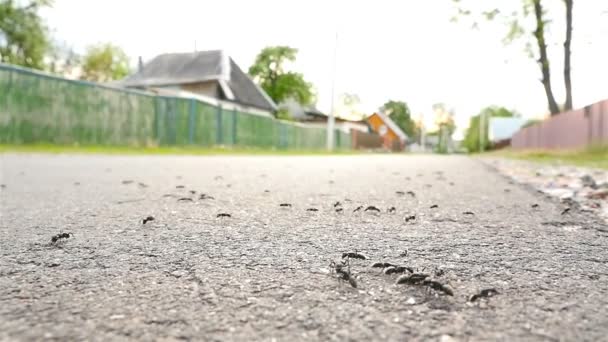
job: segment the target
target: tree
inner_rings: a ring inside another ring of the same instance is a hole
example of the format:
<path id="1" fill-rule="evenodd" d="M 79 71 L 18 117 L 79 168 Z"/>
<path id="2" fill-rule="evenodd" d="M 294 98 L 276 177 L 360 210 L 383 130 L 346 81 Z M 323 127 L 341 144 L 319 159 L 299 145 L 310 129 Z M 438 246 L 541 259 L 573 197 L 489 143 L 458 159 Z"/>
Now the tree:
<path id="1" fill-rule="evenodd" d="M 120 48 L 109 43 L 89 47 L 83 59 L 82 71 L 83 71 L 82 79 L 97 82 L 106 82 L 123 78 L 129 74 L 129 59 L 125 52 Z"/>
<path id="2" fill-rule="evenodd" d="M 434 111 L 436 116 L 435 121 L 439 129 L 438 134 L 439 138 L 438 151 L 440 153 L 447 153 L 451 145 L 451 138 L 456 128 L 454 120 L 454 113 L 453 109 L 447 109 L 445 103 L 435 103 L 432 107 Z"/>
<path id="3" fill-rule="evenodd" d="M 305 80 L 302 74 L 294 72 L 285 71 L 285 63 L 295 61 L 298 50 L 287 46 L 276 46 L 265 48 L 258 54 L 254 63 L 249 69 L 249 73 L 256 81 L 276 103 L 280 103 L 290 98 L 292 98 L 302 105 L 308 105 L 314 103 L 314 94 L 312 89 L 312 85 Z"/>
<path id="4" fill-rule="evenodd" d="M 526 51 L 531 58 L 536 58 L 542 76 L 541 80 L 546 96 L 549 111 L 554 115 L 562 110 L 572 110 L 571 55 L 573 0 L 564 0 L 566 16 L 566 22 L 564 48 L 564 83 L 566 90 L 566 98 L 561 109 L 554 96 L 551 79 L 551 64 L 547 51 L 546 34 L 549 21 L 542 0 L 522 0 L 519 9 L 511 12 L 496 8 L 481 12 L 482 17 L 489 21 L 502 20 L 508 28 L 507 35 L 502 39 L 506 45 L 522 38 L 528 37 L 535 40 L 537 49 L 535 53 L 529 40 L 525 43 Z M 456 21 L 461 17 L 473 16 L 472 11 L 463 7 L 463 0 L 451 0 L 458 5 L 457 17 L 452 18 Z M 526 26 L 525 22 L 533 13 L 533 19 Z M 472 27 L 478 28 L 478 24 L 476 19 Z M 510 14 L 502 14 L 508 12 Z"/>
<path id="5" fill-rule="evenodd" d="M 480 149 L 481 142 L 483 139 L 483 150 L 487 149 L 491 147 L 489 140 L 488 130 L 489 124 L 489 118 L 494 117 L 512 117 L 517 116 L 517 113 L 506 108 L 495 106 L 490 106 L 481 110 L 479 114 L 471 117 L 470 120 L 469 126 L 465 134 L 463 145 L 470 151 L 476 151 Z M 480 128 L 481 115 L 484 117 L 483 124 L 485 126 Z"/>
<path id="6" fill-rule="evenodd" d="M 390 100 L 383 105 L 379 110 L 388 114 L 389 118 L 395 122 L 397 126 L 398 126 L 411 138 L 416 135 L 416 128 L 414 123 L 411 117 L 411 113 L 408 105 L 404 102 L 400 101 L 396 101 Z"/>
<path id="7" fill-rule="evenodd" d="M 44 58 L 49 46 L 48 30 L 38 13 L 38 10 L 43 7 L 52 5 L 52 0 L 32 0 L 28 2 L 9 0 L 0 0 L 0 62 L 9 63 L 36 69 L 44 69 Z"/>

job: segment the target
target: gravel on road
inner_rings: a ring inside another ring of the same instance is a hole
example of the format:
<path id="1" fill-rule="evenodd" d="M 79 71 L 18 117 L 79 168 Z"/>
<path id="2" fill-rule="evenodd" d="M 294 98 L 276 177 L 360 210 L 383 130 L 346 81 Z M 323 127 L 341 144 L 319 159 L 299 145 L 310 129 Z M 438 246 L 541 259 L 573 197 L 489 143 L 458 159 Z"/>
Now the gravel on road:
<path id="1" fill-rule="evenodd" d="M 564 204 L 511 181 L 476 160 L 462 156 L 402 156 L 398 155 L 287 157 L 96 156 L 0 154 L 0 233 L 0 340 L 194 340 L 217 341 L 351 340 L 432 341 L 522 340 L 605 341 L 608 331 L 608 227 L 594 215 L 575 208 L 563 216 Z M 351 252 L 366 256 L 348 258 Z M 357 287 L 344 280 L 351 276 Z"/>

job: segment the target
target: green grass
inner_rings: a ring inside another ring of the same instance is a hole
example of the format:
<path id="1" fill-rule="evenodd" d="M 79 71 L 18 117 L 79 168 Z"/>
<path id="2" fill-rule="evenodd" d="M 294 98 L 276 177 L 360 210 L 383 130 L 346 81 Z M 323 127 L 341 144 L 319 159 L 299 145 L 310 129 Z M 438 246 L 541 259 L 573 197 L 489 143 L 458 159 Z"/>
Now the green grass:
<path id="1" fill-rule="evenodd" d="M 184 147 L 137 147 L 115 146 L 82 146 L 42 144 L 12 145 L 0 144 L 0 153 L 34 153 L 57 154 L 99 154 L 122 155 L 349 155 L 366 153 L 361 151 L 337 150 L 333 152 L 329 152 L 325 150 L 291 150 L 269 149 L 246 147 L 196 147 L 192 146 Z"/>
<path id="2" fill-rule="evenodd" d="M 608 169 L 608 146 L 595 146 L 582 150 L 535 150 L 517 151 L 511 149 L 491 152 L 483 155 L 527 160 L 545 163 L 562 164 L 598 168 Z"/>

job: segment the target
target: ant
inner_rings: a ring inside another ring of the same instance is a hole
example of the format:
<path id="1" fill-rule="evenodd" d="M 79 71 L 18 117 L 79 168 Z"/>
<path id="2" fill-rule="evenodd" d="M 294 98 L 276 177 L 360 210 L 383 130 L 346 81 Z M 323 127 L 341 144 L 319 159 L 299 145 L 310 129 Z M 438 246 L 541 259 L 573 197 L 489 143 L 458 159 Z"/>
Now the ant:
<path id="1" fill-rule="evenodd" d="M 395 267 L 396 265 L 390 263 L 384 262 L 377 262 L 371 265 L 372 268 L 382 268 Z"/>
<path id="2" fill-rule="evenodd" d="M 470 302 L 474 302 L 479 299 L 484 298 L 490 298 L 500 293 L 495 289 L 491 288 L 489 289 L 484 289 L 480 291 L 480 293 L 472 295 L 469 300 Z"/>
<path id="3" fill-rule="evenodd" d="M 404 275 L 398 278 L 396 282 L 396 284 L 407 284 L 418 285 L 422 283 L 425 279 L 429 277 L 429 275 L 428 274 L 420 273 L 413 273 L 409 275 Z"/>
<path id="4" fill-rule="evenodd" d="M 142 224 L 146 225 L 145 224 L 148 222 L 153 221 L 156 219 L 152 216 L 147 216 L 147 217 L 143 219 Z"/>
<path id="5" fill-rule="evenodd" d="M 430 206 L 430 209 L 435 209 L 439 207 L 437 204 L 434 204 Z"/>
<path id="6" fill-rule="evenodd" d="M 335 263 L 333 260 L 330 264 L 330 266 L 337 275 L 339 280 L 344 280 L 348 281 L 350 285 L 354 288 L 357 288 L 357 284 L 355 279 L 354 278 L 351 274 L 350 270 L 350 266 L 349 262 Z M 345 265 L 349 269 L 347 270 L 344 269 Z"/>
<path id="7" fill-rule="evenodd" d="M 178 201 L 188 201 L 192 202 L 193 200 L 192 198 L 184 197 L 180 198 L 179 197 Z"/>
<path id="8" fill-rule="evenodd" d="M 416 220 L 416 215 L 409 215 L 411 216 L 407 216 L 405 219 L 405 222 L 408 222 Z"/>
<path id="9" fill-rule="evenodd" d="M 186 187 L 183 185 L 178 185 L 177 184 L 176 189 L 182 189 Z"/>
<path id="10" fill-rule="evenodd" d="M 531 207 L 534 208 L 538 208 L 541 206 L 539 204 L 535 203 L 536 204 L 532 204 Z"/>
<path id="11" fill-rule="evenodd" d="M 388 213 L 394 213 L 396 212 L 396 208 L 393 206 L 394 207 L 390 207 L 388 210 Z"/>
<path id="12" fill-rule="evenodd" d="M 342 254 L 342 258 L 351 258 L 365 260 L 368 258 L 366 256 L 360 253 L 358 253 L 355 249 L 355 252 L 346 252 Z"/>
<path id="13" fill-rule="evenodd" d="M 393 266 L 386 268 L 384 271 L 384 273 L 388 275 L 393 274 L 402 274 L 406 272 L 406 271 L 412 274 L 414 273 L 414 270 L 412 268 L 405 266 Z"/>
<path id="14" fill-rule="evenodd" d="M 313 212 L 317 212 L 319 210 L 316 208 L 309 208 L 305 211 Z"/>
<path id="15" fill-rule="evenodd" d="M 447 295 L 452 296 L 454 295 L 453 290 L 449 287 L 437 281 L 431 280 L 424 280 L 421 284 L 427 286 L 430 288 L 436 291 L 438 291 L 442 292 Z"/>
<path id="16" fill-rule="evenodd" d="M 336 208 L 335 211 L 338 212 L 342 212 L 343 210 L 343 208 Z"/>
<path id="17" fill-rule="evenodd" d="M 572 208 L 567 207 L 569 208 L 565 208 L 561 213 L 561 215 L 563 215 L 567 214 L 570 210 Z"/>
<path id="18" fill-rule="evenodd" d="M 293 206 L 289 203 L 282 203 L 278 206 L 283 207 L 291 207 Z"/>
<path id="19" fill-rule="evenodd" d="M 231 217 L 231 215 L 227 213 L 220 213 L 215 216 L 219 218 L 227 217 Z"/>
<path id="20" fill-rule="evenodd" d="M 462 213 L 464 214 L 462 215 L 470 215 L 474 216 L 476 214 L 471 211 L 466 211 Z"/>
<path id="21" fill-rule="evenodd" d="M 335 208 L 341 206 L 341 202 L 338 201 L 334 203 L 333 206 Z"/>
<path id="22" fill-rule="evenodd" d="M 214 199 L 214 197 L 206 194 L 205 193 L 201 193 L 203 194 L 200 194 L 199 199 L 200 200 L 210 199 Z"/>
<path id="23" fill-rule="evenodd" d="M 352 211 L 355 212 L 359 211 L 364 207 L 362 206 L 358 206 L 357 208 Z"/>
<path id="24" fill-rule="evenodd" d="M 381 210 L 376 207 L 371 205 L 367 207 L 364 211 L 370 211 L 381 212 L 379 211 Z"/>
<path id="25" fill-rule="evenodd" d="M 416 197 L 416 196 L 415 192 L 411 191 L 407 191 L 407 194 L 411 196 L 412 197 Z"/>
<path id="26" fill-rule="evenodd" d="M 404 193 L 406 192 L 401 191 L 396 191 L 396 194 L 401 196 L 406 194 Z"/>
<path id="27" fill-rule="evenodd" d="M 74 234 L 72 233 L 61 233 L 56 235 L 51 238 L 51 244 L 56 244 L 64 239 L 67 239 L 74 236 Z"/>

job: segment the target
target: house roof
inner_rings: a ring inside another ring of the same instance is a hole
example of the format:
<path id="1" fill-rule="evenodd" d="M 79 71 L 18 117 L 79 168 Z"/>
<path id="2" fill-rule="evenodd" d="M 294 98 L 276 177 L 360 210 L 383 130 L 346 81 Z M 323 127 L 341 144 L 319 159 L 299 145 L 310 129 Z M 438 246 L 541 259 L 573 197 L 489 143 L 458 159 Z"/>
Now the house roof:
<path id="1" fill-rule="evenodd" d="M 403 141 L 407 140 L 407 136 L 394 121 L 393 121 L 385 114 L 381 112 L 374 113 L 374 115 L 376 115 L 385 123 L 387 127 L 391 130 Z"/>
<path id="2" fill-rule="evenodd" d="M 245 73 L 240 68 L 227 54 L 220 50 L 204 51 L 186 53 L 171 53 L 159 55 L 144 65 L 142 69 L 120 81 L 116 84 L 127 87 L 145 87 L 164 86 L 195 83 L 209 81 L 218 81 L 226 100 L 270 111 L 276 110 L 276 103 Z"/>

